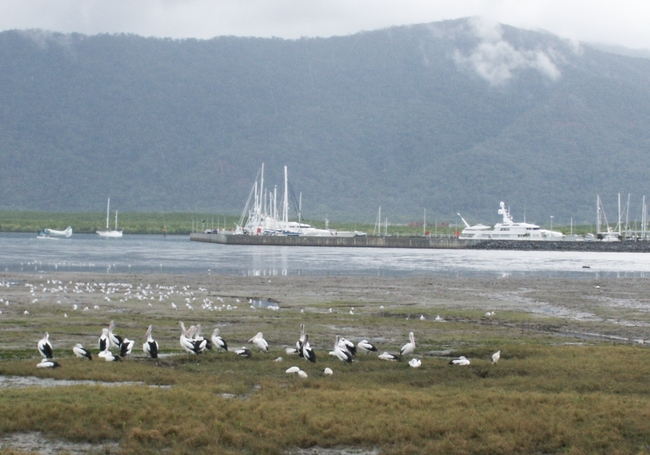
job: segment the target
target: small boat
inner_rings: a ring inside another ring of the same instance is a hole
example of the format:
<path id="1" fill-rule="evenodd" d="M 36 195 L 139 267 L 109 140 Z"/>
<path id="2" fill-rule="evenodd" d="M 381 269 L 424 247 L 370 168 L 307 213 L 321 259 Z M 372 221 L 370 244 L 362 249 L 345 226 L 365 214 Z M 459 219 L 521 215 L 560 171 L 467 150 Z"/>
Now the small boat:
<path id="1" fill-rule="evenodd" d="M 503 216 L 503 222 L 495 224 L 494 228 L 481 224 L 472 226 L 468 223 L 459 215 L 466 226 L 460 234 L 459 239 L 494 240 L 564 240 L 564 234 L 560 232 L 540 228 L 540 226 L 534 224 L 523 222 L 514 222 L 504 202 L 500 202 L 500 208 L 497 213 Z"/>
<path id="2" fill-rule="evenodd" d="M 44 239 L 63 238 L 68 238 L 72 236 L 73 230 L 71 226 L 69 226 L 64 230 L 56 230 L 47 228 L 42 230 L 38 232 L 38 238 Z"/>
<path id="3" fill-rule="evenodd" d="M 116 209 L 115 216 L 115 229 L 111 230 L 109 226 L 110 199 L 108 198 L 107 208 L 106 225 L 106 231 L 95 231 L 99 236 L 105 238 L 120 238 L 123 236 L 123 232 L 117 229 L 118 216 L 118 212 Z"/>

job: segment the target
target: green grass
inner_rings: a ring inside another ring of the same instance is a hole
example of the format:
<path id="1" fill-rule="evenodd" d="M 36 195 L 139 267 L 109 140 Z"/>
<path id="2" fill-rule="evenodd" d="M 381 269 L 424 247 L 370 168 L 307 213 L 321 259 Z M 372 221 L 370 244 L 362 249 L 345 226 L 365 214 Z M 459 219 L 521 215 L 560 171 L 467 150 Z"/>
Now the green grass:
<path id="1" fill-rule="evenodd" d="M 646 346 L 581 340 L 553 334 L 565 320 L 509 310 L 487 319 L 479 306 L 445 308 L 445 300 L 435 295 L 437 303 L 417 304 L 380 293 L 381 300 L 322 298 L 282 304 L 280 312 L 249 308 L 244 294 L 219 292 L 226 277 L 205 277 L 190 287 L 197 299 L 194 312 L 183 308 L 184 295 L 157 303 L 155 299 L 119 301 L 125 292 L 112 294 L 110 303 L 98 292 L 66 296 L 100 311 L 70 311 L 72 300 L 60 305 L 45 291 L 38 291 L 39 302 L 34 304 L 25 283 L 0 290 L 13 304 L 3 309 L 0 337 L 0 375 L 116 382 L 136 381 L 142 384 L 111 387 L 84 385 L 50 388 L 0 389 L 0 435 L 38 431 L 50 437 L 79 442 L 118 441 L 120 454 L 281 454 L 293 449 L 315 447 L 377 449 L 383 454 L 647 454 L 650 442 L 650 351 Z M 232 349 L 241 346 L 259 330 L 271 344 L 270 354 L 254 353 L 251 359 L 240 358 L 229 352 L 209 352 L 198 357 L 182 353 L 178 341 L 180 319 L 187 325 L 201 323 L 206 337 L 217 325 Z M 328 354 L 337 333 L 353 339 L 368 337 L 383 351 L 396 352 L 408 339 L 408 331 L 414 331 L 422 366 L 414 370 L 406 362 L 385 362 L 372 355 L 359 354 L 353 364 L 344 364 Z M 79 360 L 72 355 L 71 346 L 80 341 L 96 355 L 97 337 L 113 318 L 117 333 L 136 340 L 133 356 L 120 363 Z M 245 281 L 275 294 L 282 291 L 307 296 L 302 281 L 252 277 Z M 286 354 L 283 348 L 294 345 L 303 322 L 318 356 L 316 365 Z M 47 330 L 62 368 L 43 370 L 34 367 L 39 360 L 35 345 Z M 145 359 L 141 352 L 144 332 L 151 322 L 162 352 L 170 355 L 157 360 Z M 198 310 L 199 302 L 206 296 L 214 300 L 219 296 L 238 307 L 230 311 L 210 312 Z M 133 285 L 132 295 L 145 288 L 154 278 L 122 276 Z M 49 276 L 24 275 L 23 279 L 41 290 Z M 450 366 L 449 358 L 463 354 L 472 361 L 469 367 Z M 309 373 L 307 380 L 284 372 L 294 364 Z M 156 278 L 161 285 L 188 281 L 162 275 Z M 503 354 L 498 364 L 491 365 L 489 356 L 499 348 Z M 325 366 L 334 369 L 333 377 L 322 376 Z M 179 304 L 179 311 L 170 311 L 170 300 Z M 22 315 L 22 307 L 30 307 L 30 317 Z M 446 322 L 433 321 L 440 314 Z"/>

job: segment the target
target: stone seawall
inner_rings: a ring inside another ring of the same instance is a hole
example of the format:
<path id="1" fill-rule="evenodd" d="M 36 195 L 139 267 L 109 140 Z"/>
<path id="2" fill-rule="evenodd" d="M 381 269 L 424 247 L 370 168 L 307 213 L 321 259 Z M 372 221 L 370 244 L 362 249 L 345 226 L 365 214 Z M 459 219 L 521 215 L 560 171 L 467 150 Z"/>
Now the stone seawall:
<path id="1" fill-rule="evenodd" d="M 396 236 L 384 237 L 311 237 L 289 236 L 258 236 L 223 234 L 210 234 L 194 233 L 189 236 L 191 241 L 232 245 L 304 246 L 321 247 L 398 248 L 457 249 L 508 250 L 537 251 L 582 251 L 605 252 L 650 252 L 650 242 L 585 242 L 563 241 L 518 241 L 496 240 L 462 240 L 452 236 L 440 237 L 400 237 Z"/>

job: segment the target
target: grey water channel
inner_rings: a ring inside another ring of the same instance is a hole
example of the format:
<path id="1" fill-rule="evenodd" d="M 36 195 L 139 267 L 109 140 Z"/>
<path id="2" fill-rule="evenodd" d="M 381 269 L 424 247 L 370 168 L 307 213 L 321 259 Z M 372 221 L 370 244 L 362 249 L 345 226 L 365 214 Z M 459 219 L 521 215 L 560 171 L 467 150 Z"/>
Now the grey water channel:
<path id="1" fill-rule="evenodd" d="M 650 254 L 644 253 L 464 250 L 370 248 L 309 247 L 223 245 L 190 242 L 188 236 L 127 235 L 119 239 L 105 239 L 93 234 L 75 234 L 69 239 L 38 239 L 35 234 L 19 233 L 0 233 L 0 271 L 36 273 L 60 272 L 86 272 L 111 274 L 136 273 L 204 274 L 254 276 L 278 275 L 339 276 L 549 276 L 593 277 L 597 276 L 650 277 Z"/>

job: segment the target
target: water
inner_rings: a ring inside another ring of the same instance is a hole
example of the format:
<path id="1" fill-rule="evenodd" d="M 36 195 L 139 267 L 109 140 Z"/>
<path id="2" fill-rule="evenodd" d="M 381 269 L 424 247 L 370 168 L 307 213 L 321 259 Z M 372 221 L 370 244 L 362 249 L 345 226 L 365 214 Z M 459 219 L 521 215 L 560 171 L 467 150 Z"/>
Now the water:
<path id="1" fill-rule="evenodd" d="M 189 242 L 189 236 L 126 235 L 121 239 L 104 239 L 92 234 L 74 234 L 70 239 L 37 239 L 35 234 L 0 233 L 0 270 L 8 272 L 24 272 L 43 273 L 59 271 L 69 272 L 118 273 L 152 273 L 237 275 L 384 276 L 531 276 L 592 277 L 597 276 L 650 277 L 650 255 L 643 253 L 624 253 L 501 251 L 350 248 L 251 246 L 224 245 Z"/>

